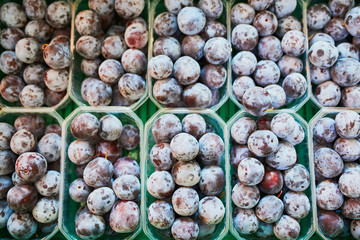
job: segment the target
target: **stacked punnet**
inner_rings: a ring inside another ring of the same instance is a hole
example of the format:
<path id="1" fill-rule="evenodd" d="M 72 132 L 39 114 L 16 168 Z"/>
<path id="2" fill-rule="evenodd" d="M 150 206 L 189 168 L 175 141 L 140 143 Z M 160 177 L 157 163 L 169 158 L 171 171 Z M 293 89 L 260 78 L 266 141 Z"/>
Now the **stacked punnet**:
<path id="1" fill-rule="evenodd" d="M 307 46 L 305 34 L 302 31 L 301 19 L 296 18 L 292 15 L 296 9 L 301 10 L 297 5 L 297 0 L 274 1 L 270 0 L 259 0 L 261 1 L 248 0 L 248 3 L 238 3 L 233 6 L 231 10 L 231 21 L 232 31 L 231 35 L 233 48 L 236 50 L 232 58 L 232 71 L 233 75 L 232 92 L 235 101 L 243 105 L 248 112 L 256 116 L 262 116 L 266 114 L 266 110 L 284 107 L 291 108 L 294 104 L 298 104 L 306 93 L 308 88 L 308 84 L 304 74 L 305 61 L 304 60 Z"/>

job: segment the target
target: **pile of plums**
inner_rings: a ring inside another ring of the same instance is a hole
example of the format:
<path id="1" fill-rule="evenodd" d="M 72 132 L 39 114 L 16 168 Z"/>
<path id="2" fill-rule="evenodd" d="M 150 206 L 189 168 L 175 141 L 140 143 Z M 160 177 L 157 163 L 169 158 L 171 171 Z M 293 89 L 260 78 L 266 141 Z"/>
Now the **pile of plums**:
<path id="1" fill-rule="evenodd" d="M 145 1 L 141 0 L 123 1 L 119 0 L 111 1 L 107 0 L 103 1 L 91 0 L 87 2 L 90 9 L 81 11 L 76 15 L 75 22 L 75 26 L 77 33 L 81 35 L 76 42 L 76 52 L 82 57 L 81 66 L 81 70 L 87 77 L 82 81 L 81 88 L 81 97 L 92 106 L 106 105 L 125 106 L 129 106 L 141 98 L 145 93 L 146 83 L 144 79 L 147 65 L 146 48 L 148 40 L 148 27 L 146 21 L 140 16 L 145 6 Z"/>
<path id="2" fill-rule="evenodd" d="M 60 162 L 61 140 L 61 129 L 59 125 L 55 124 L 46 126 L 44 119 L 41 116 L 33 114 L 25 114 L 18 117 L 12 125 L 0 121 L 0 229 L 6 228 L 12 237 L 16 239 L 31 239 L 35 233 L 43 236 L 51 233 L 58 224 L 59 204 L 58 199 L 61 177 L 59 172 Z"/>
<path id="3" fill-rule="evenodd" d="M 227 71 L 224 65 L 228 60 L 231 54 L 231 46 L 229 42 L 226 38 L 226 27 L 217 20 L 223 15 L 224 6 L 221 0 L 198 0 L 197 7 L 193 5 L 193 0 L 180 1 L 176 0 L 166 0 L 164 1 L 167 12 L 163 12 L 155 16 L 154 24 L 155 40 L 153 47 L 153 51 L 154 57 L 149 61 L 148 68 L 148 73 L 155 81 L 152 89 L 154 98 L 160 103 L 168 107 L 182 107 L 207 108 L 216 105 L 221 97 L 219 91 L 226 83 L 227 77 Z"/>
<path id="4" fill-rule="evenodd" d="M 302 192 L 310 186 L 310 173 L 304 165 L 297 163 L 298 157 L 294 146 L 302 142 L 305 137 L 304 129 L 290 114 L 286 113 L 276 114 L 272 119 L 268 117 L 261 118 L 256 121 L 249 117 L 241 117 L 231 126 L 231 136 L 233 143 L 231 150 L 230 158 L 234 174 L 232 194 L 232 201 L 236 207 L 233 212 L 233 223 L 235 228 L 241 235 L 254 234 L 260 238 L 268 238 L 274 236 L 280 239 L 297 239 L 300 233 L 300 221 L 308 215 L 311 209 L 309 198 Z"/>
<path id="5" fill-rule="evenodd" d="M 225 179 L 225 174 L 222 168 L 220 167 L 224 150 L 224 143 L 220 136 L 215 133 L 200 114 L 188 114 L 181 121 L 175 114 L 164 114 L 154 121 L 152 128 L 152 134 L 156 144 L 151 147 L 150 160 L 155 170 L 147 179 L 147 190 L 156 200 L 150 204 L 147 215 L 149 223 L 156 228 L 165 231 L 170 229 L 172 237 L 177 240 L 188 239 L 195 239 L 213 234 L 216 229 L 216 225 L 222 221 L 225 215 L 225 207 L 219 195 L 224 191 Z"/>
<path id="6" fill-rule="evenodd" d="M 75 230 L 79 238 L 84 239 L 96 239 L 100 237 L 104 234 L 123 233 L 128 233 L 134 231 L 138 227 L 140 219 L 140 211 L 138 206 L 140 194 L 140 168 L 137 162 L 133 159 L 129 157 L 123 156 L 123 149 L 130 151 L 138 147 L 140 141 L 139 130 L 135 126 L 128 124 L 123 125 L 121 121 L 113 115 L 108 114 L 101 117 L 100 120 L 91 113 L 82 113 L 75 117 L 71 123 L 70 128 L 71 134 L 77 139 L 70 143 L 67 151 L 68 157 L 76 166 L 75 168 L 78 178 L 72 182 L 69 188 L 69 194 L 72 200 L 79 203 L 86 203 L 77 210 L 75 218 Z"/>
<path id="7" fill-rule="evenodd" d="M 56 1 L 47 6 L 45 0 L 24 0 L 22 6 L 14 2 L 8 2 L 2 5 L 0 12 L 0 19 L 6 28 L 2 29 L 0 36 L 0 45 L 5 49 L 0 56 L 0 70 L 7 75 L 0 81 L 0 93 L 3 99 L 12 103 L 20 102 L 24 107 L 40 107 L 44 105 L 51 107 L 58 104 L 64 97 L 67 91 L 69 76 L 68 68 L 71 64 L 70 39 L 71 6 L 65 1 Z"/>
<path id="8" fill-rule="evenodd" d="M 360 156 L 360 144 L 359 140 L 360 132 L 360 118 L 359 114 L 353 111 L 347 110 L 336 114 L 335 118 L 325 116 L 319 119 L 315 124 L 313 128 L 315 174 L 317 186 L 316 188 L 318 212 L 318 223 L 320 229 L 326 237 L 332 238 L 337 236 L 347 238 L 350 234 L 356 239 L 360 239 L 360 187 L 359 183 L 360 179 L 360 166 L 358 163 Z"/>
<path id="9" fill-rule="evenodd" d="M 312 82 L 316 87 L 314 93 L 317 100 L 322 106 L 329 107 L 334 107 L 340 104 L 346 107 L 360 107 L 360 89 L 358 84 L 360 81 L 360 64 L 359 60 L 360 40 L 360 23 L 358 20 L 360 17 L 360 6 L 354 7 L 355 3 L 354 0 L 329 0 L 328 5 L 323 3 L 315 4 L 309 7 L 307 17 L 308 21 L 308 25 L 312 33 L 310 37 L 309 61 L 311 62 L 310 73 Z"/>
<path id="10" fill-rule="evenodd" d="M 301 57 L 303 56 L 307 46 L 306 41 L 306 37 L 301 30 L 302 28 L 300 21 L 291 15 L 294 11 L 297 5 L 297 0 L 291 0 L 277 1 L 269 0 L 248 0 L 248 4 L 244 3 L 238 3 L 233 6 L 231 10 L 232 36 L 232 44 L 237 53 L 232 57 L 232 69 L 234 81 L 232 87 L 232 91 L 238 102 L 242 104 L 249 113 L 256 116 L 261 116 L 265 115 L 267 109 L 280 108 L 290 103 L 294 100 L 300 98 L 306 93 L 308 84 L 306 79 L 302 74 L 304 66 Z"/>

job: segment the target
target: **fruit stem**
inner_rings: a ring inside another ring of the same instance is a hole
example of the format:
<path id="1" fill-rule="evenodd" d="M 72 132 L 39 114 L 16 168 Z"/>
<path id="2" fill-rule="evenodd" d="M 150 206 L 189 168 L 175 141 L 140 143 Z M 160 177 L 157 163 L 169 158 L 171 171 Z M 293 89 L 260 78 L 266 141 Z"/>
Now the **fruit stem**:
<path id="1" fill-rule="evenodd" d="M 46 50 L 45 49 L 48 45 L 49 44 L 45 44 L 43 45 L 42 46 L 42 50 Z"/>
<path id="2" fill-rule="evenodd" d="M 263 112 L 270 111 L 274 110 L 274 107 L 271 107 L 273 108 L 263 110 Z"/>

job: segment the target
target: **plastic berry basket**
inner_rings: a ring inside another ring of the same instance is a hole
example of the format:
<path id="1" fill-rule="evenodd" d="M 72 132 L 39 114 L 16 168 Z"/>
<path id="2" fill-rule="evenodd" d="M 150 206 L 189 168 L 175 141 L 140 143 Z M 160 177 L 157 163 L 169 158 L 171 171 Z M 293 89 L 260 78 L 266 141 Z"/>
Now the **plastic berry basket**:
<path id="1" fill-rule="evenodd" d="M 310 185 L 304 192 L 310 201 L 311 207 L 311 211 L 305 218 L 301 219 L 300 224 L 301 228 L 299 236 L 297 239 L 305 240 L 311 238 L 317 228 L 317 224 L 316 203 L 316 199 L 314 179 L 314 165 L 312 160 L 309 155 L 311 151 L 309 148 L 311 139 L 309 136 L 309 127 L 305 120 L 300 116 L 296 113 L 291 112 L 282 110 L 276 110 L 268 112 L 270 113 L 266 116 L 272 117 L 279 113 L 288 113 L 293 116 L 298 123 L 303 127 L 305 134 L 305 139 L 299 144 L 295 146 L 298 157 L 297 163 L 304 165 L 308 170 L 310 174 Z M 232 189 L 235 185 L 231 178 L 229 189 L 229 211 L 230 231 L 236 239 L 249 240 L 256 240 L 260 238 L 255 235 L 257 234 L 246 235 L 240 234 L 234 227 L 232 214 L 236 206 L 232 203 L 231 194 Z M 255 117 L 244 111 L 240 111 L 233 116 L 227 123 L 227 131 L 229 146 L 227 153 L 227 159 L 230 159 L 230 151 L 233 144 L 231 138 L 230 131 L 232 126 L 239 118 L 244 117 L 249 117 L 255 120 L 259 119 L 261 117 Z M 229 174 L 231 176 L 237 177 L 236 173 L 236 169 L 230 165 L 230 169 Z M 266 239 L 278 239 L 274 236 Z"/>
<path id="2" fill-rule="evenodd" d="M 164 0 L 155 0 L 151 2 L 149 13 L 149 40 L 148 59 L 150 60 L 153 56 L 153 47 L 155 40 L 159 38 L 155 32 L 153 28 L 155 19 L 159 14 L 163 12 L 167 12 L 164 2 Z M 220 97 L 219 102 L 209 109 L 216 111 L 226 102 L 229 97 L 228 92 L 228 84 L 231 74 L 231 68 L 230 59 L 223 65 L 226 69 L 227 73 L 227 78 L 226 82 L 219 90 Z M 221 17 L 216 20 L 225 25 L 227 31 L 226 36 L 227 40 L 231 43 L 231 37 L 230 32 L 228 26 L 230 23 L 230 18 L 228 8 L 228 1 L 222 0 L 223 6 L 223 11 Z M 147 79 L 148 85 L 148 89 L 150 98 L 158 108 L 163 109 L 161 108 L 168 108 L 156 100 L 153 94 L 153 84 L 157 81 L 148 74 Z M 194 7 L 198 1 L 199 0 L 194 0 Z"/>
<path id="3" fill-rule="evenodd" d="M 81 62 L 83 58 L 76 52 L 75 47 L 76 41 L 82 36 L 76 31 L 75 24 L 75 18 L 77 14 L 81 11 L 85 10 L 89 10 L 88 4 L 88 0 L 75 0 L 73 4 L 74 6 L 72 13 L 72 29 L 71 44 L 70 48 L 73 55 L 73 63 L 71 69 L 69 73 L 70 77 L 69 86 L 69 94 L 72 100 L 79 106 L 89 106 L 88 102 L 84 100 L 81 96 L 81 84 L 83 80 L 87 78 L 87 76 L 81 72 Z M 141 98 L 136 101 L 136 102 L 129 106 L 134 111 L 140 107 L 144 103 L 148 97 L 148 82 L 146 82 L 145 89 L 144 93 Z M 148 17 L 150 1 L 149 0 L 145 0 L 145 6 L 143 11 L 140 16 L 148 23 Z M 149 48 L 150 44 L 149 41 L 147 47 Z M 146 73 L 144 79 L 147 80 Z M 149 23 L 148 26 L 152 26 Z M 106 107 L 105 105 L 101 107 Z"/>
<path id="4" fill-rule="evenodd" d="M 308 47 L 306 42 L 305 52 L 298 57 L 302 60 L 303 66 L 303 70 L 301 73 L 307 80 L 307 90 L 305 94 L 301 97 L 292 101 L 288 104 L 281 107 L 280 109 L 286 109 L 293 112 L 297 112 L 308 100 L 310 97 L 311 88 L 310 73 L 310 66 L 308 60 Z M 306 19 L 307 12 L 306 5 L 306 0 L 298 0 L 296 8 L 292 14 L 292 16 L 299 20 L 302 25 L 302 30 L 305 35 L 306 39 L 308 39 L 308 35 L 307 18 Z M 232 90 L 232 85 L 236 78 L 236 74 L 231 71 L 231 80 L 227 83 L 229 84 L 228 89 L 230 98 L 240 109 L 245 110 L 245 108 L 242 103 L 238 101 Z M 230 19 L 232 7 L 238 3 L 248 3 L 248 0 L 230 0 L 228 14 Z M 239 52 L 232 46 L 232 56 L 231 61 L 234 56 Z M 229 19 L 228 32 L 232 31 L 234 27 Z M 279 82 L 283 81 L 280 78 Z"/>
<path id="5" fill-rule="evenodd" d="M 342 108 L 323 108 L 318 112 L 316 113 L 309 123 L 310 132 L 309 137 L 310 141 L 309 142 L 310 162 L 314 162 L 314 148 L 313 133 L 313 129 L 315 125 L 320 118 L 327 117 L 335 119 L 335 118 L 338 113 L 351 110 L 356 112 L 360 114 L 360 109 Z M 337 236 L 332 238 L 326 237 L 319 227 L 318 223 L 316 224 L 317 228 L 317 234 L 323 239 L 329 240 L 331 239 L 335 240 L 350 239 L 354 239 L 350 233 L 350 231 L 345 231 L 349 234 L 345 235 L 344 236 L 343 232 Z M 315 189 L 316 184 L 314 178 L 313 184 Z M 316 217 L 316 223 L 318 220 Z"/>
<path id="6" fill-rule="evenodd" d="M 62 100 L 57 104 L 53 106 L 49 107 L 44 106 L 38 108 L 39 110 L 37 111 L 42 111 L 41 108 L 51 108 L 56 110 L 60 110 L 66 108 L 70 101 L 69 94 L 69 84 L 68 87 L 66 91 L 66 94 Z M 21 105 L 20 101 L 14 102 L 10 102 L 6 101 L 0 94 L 0 107 L 5 108 L 18 108 L 22 109 L 25 108 Z M 14 2 L 20 4 L 22 7 L 22 0 L 2 0 L 0 3 L 0 8 L 6 3 L 10 2 Z M 48 5 L 58 0 L 45 0 L 46 4 Z M 0 32 L 1 34 L 1 29 L 7 28 L 6 27 L 0 20 Z M 8 74 L 6 74 L 0 70 L 0 79 L 1 79 L 7 75 Z M 1 45 L 0 48 L 0 54 L 5 51 L 6 51 Z M 70 4 L 71 8 L 73 8 L 73 3 L 72 5 L 71 1 L 63 0 Z M 21 70 L 21 74 L 16 74 L 19 75 L 22 79 L 22 72 Z M 67 27 L 71 27 L 70 25 Z"/>
<path id="7" fill-rule="evenodd" d="M 313 103 L 319 108 L 324 108 L 324 107 L 317 99 L 315 95 L 315 93 L 317 85 L 311 83 L 311 79 L 309 76 L 309 80 L 312 87 L 311 96 L 310 98 Z M 306 13 L 308 8 L 315 4 L 322 3 L 326 4 L 327 5 L 329 1 L 325 0 L 310 0 L 306 1 Z M 355 4 L 355 6 L 358 6 L 360 3 L 360 1 L 358 0 L 354 0 Z M 342 108 L 346 108 L 342 106 L 342 102 L 341 100 L 338 106 Z M 308 58 L 307 59 L 308 65 L 310 68 L 310 63 Z M 309 50 L 310 46 L 308 46 L 308 48 Z M 343 87 L 341 87 L 339 88 L 343 89 Z M 347 107 L 346 107 L 348 109 L 352 109 Z M 310 75 L 310 70 L 309 73 Z"/>
<path id="8" fill-rule="evenodd" d="M 16 119 L 20 116 L 26 114 L 35 114 L 41 116 L 45 121 L 46 125 L 55 124 L 62 125 L 63 121 L 62 117 L 54 110 L 52 109 L 40 108 L 42 109 L 29 109 L 7 108 L 3 108 L 0 112 L 0 122 L 4 122 L 13 125 Z M 32 237 L 32 239 L 40 239 L 47 240 L 52 238 L 59 230 L 58 226 L 56 226 L 51 233 L 47 234 L 47 235 L 42 233 L 36 232 Z M 5 228 L 0 231 L 0 239 L 14 239 L 8 232 L 6 228 Z M 63 172 L 61 169 L 60 173 L 63 174 Z"/>
<path id="9" fill-rule="evenodd" d="M 218 134 L 224 141 L 226 151 L 227 147 L 227 138 L 225 128 L 226 127 L 224 122 L 217 114 L 210 110 L 190 110 L 182 108 L 177 109 L 162 109 L 157 112 L 149 119 L 145 125 L 145 132 L 142 146 L 143 150 L 143 154 L 141 167 L 143 176 L 142 177 L 143 181 L 142 188 L 142 213 L 143 229 L 148 238 L 153 239 L 165 240 L 166 239 L 173 239 L 171 235 L 170 229 L 162 230 L 156 228 L 150 224 L 147 218 L 147 212 L 149 207 L 156 199 L 147 192 L 146 181 L 151 174 L 155 171 L 155 169 L 150 160 L 149 156 L 151 149 L 155 143 L 151 130 L 154 121 L 164 114 L 175 114 L 181 121 L 187 114 L 194 113 L 200 114 L 205 119 L 206 123 L 211 125 L 214 129 L 216 134 Z M 198 239 L 223 239 L 228 232 L 229 226 L 229 217 L 228 219 L 229 211 L 229 184 L 230 180 L 229 169 L 229 162 L 224 151 L 221 160 L 221 168 L 224 170 L 226 183 L 223 190 L 218 196 L 221 200 L 226 208 L 225 216 L 221 222 L 217 225 L 215 230 L 212 234 Z"/>
<path id="10" fill-rule="evenodd" d="M 76 139 L 70 132 L 70 124 L 75 117 L 82 113 L 91 113 L 100 118 L 105 115 L 110 114 L 116 116 L 124 124 L 130 124 L 138 128 L 141 141 L 143 137 L 143 125 L 141 121 L 133 111 L 128 108 L 122 107 L 109 107 L 105 108 L 95 107 L 84 107 L 79 107 L 69 115 L 63 123 L 62 134 L 62 152 L 61 156 L 62 160 L 61 165 L 62 173 L 61 177 L 62 185 L 60 192 L 60 203 L 59 228 L 63 235 L 68 239 L 79 239 L 75 231 L 75 222 L 74 220 L 77 209 L 82 205 L 73 201 L 68 194 L 69 187 L 73 180 L 77 179 L 75 172 L 75 165 L 68 159 L 67 151 L 69 144 Z M 107 230 L 111 227 L 107 224 L 105 233 L 100 239 L 133 239 L 141 232 L 142 226 L 141 218 L 139 224 L 134 232 L 119 234 L 107 234 Z M 141 147 L 139 145 L 136 149 L 129 151 L 123 150 L 123 156 L 127 156 L 136 160 L 140 164 L 140 160 L 142 153 Z M 140 212 L 141 210 L 141 204 L 139 204 Z M 141 184 L 143 182 L 140 178 Z"/>

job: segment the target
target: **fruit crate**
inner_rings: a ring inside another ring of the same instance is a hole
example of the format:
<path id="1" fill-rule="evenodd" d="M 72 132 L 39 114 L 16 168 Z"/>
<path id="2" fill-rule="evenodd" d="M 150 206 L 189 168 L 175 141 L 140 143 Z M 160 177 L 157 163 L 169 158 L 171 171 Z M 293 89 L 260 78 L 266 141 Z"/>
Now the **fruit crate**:
<path id="1" fill-rule="evenodd" d="M 135 113 L 141 120 L 145 124 L 147 120 L 151 118 L 156 112 L 158 110 L 156 106 L 148 99 Z M 227 121 L 239 111 L 238 107 L 232 102 L 229 99 L 216 113 L 224 120 L 222 121 Z M 41 109 L 43 110 L 35 109 L 2 109 L 1 112 L 1 116 L 6 115 L 6 121 L 10 122 L 15 120 L 15 117 L 11 118 L 8 118 L 9 111 L 16 112 L 16 116 L 28 112 L 34 112 L 42 114 L 50 114 L 48 109 Z M 314 104 L 308 101 L 297 113 L 308 121 L 309 121 L 318 110 Z M 65 117 L 70 115 L 71 113 L 74 118 L 72 111 L 80 111 L 75 103 L 71 102 L 66 108 L 58 111 L 61 116 Z M 66 165 L 64 162 L 67 176 L 73 179 L 76 177 L 73 168 L 74 167 L 72 163 L 67 165 L 72 165 L 69 169 Z M 138 235 L 132 239 L 140 240 L 149 239 L 144 232 L 146 222 L 144 222 L 143 231 L 139 230 Z M 56 231 L 52 237 L 52 239 L 62 240 L 67 239 L 62 232 Z M 73 206 L 67 214 L 75 215 L 76 207 L 76 203 L 69 200 Z M 235 239 L 239 239 L 241 238 L 236 238 L 228 231 L 225 235 L 223 239 L 230 240 Z M 53 118 L 49 116 L 50 117 L 46 117 L 46 121 L 48 124 L 53 123 Z M 315 234 L 309 239 L 321 239 L 321 237 Z M 69 224 L 74 225 L 73 218 L 69 218 Z M 61 119 L 61 117 L 55 112 L 56 119 Z M 82 107 L 79 109 L 90 109 L 90 107 Z M 76 235 L 72 235 L 75 237 L 70 239 L 76 239 Z M 65 221 L 63 216 L 61 221 Z M 64 178 L 67 178 L 63 174 Z M 231 204 L 231 198 L 229 203 Z M 229 193 L 230 199 L 231 197 Z M 59 220 L 60 223 L 60 217 Z"/>
<path id="2" fill-rule="evenodd" d="M 67 239 L 78 239 L 75 230 L 75 222 L 74 220 L 77 209 L 82 205 L 73 201 L 69 195 L 69 186 L 73 180 L 77 179 L 75 172 L 75 165 L 68 158 L 67 150 L 70 143 L 76 139 L 70 132 L 70 126 L 73 119 L 81 113 L 91 113 L 99 119 L 105 115 L 110 114 L 120 119 L 123 124 L 129 124 L 139 128 L 140 142 L 143 138 L 143 125 L 140 119 L 129 108 L 113 107 L 102 108 L 100 107 L 79 107 L 67 117 L 62 126 L 62 159 L 61 166 L 62 172 L 61 179 L 59 219 L 58 218 L 60 230 Z M 141 231 L 142 227 L 142 223 L 140 220 L 138 227 L 133 232 L 120 234 L 109 234 L 108 230 L 109 226 L 106 227 L 105 234 L 100 239 L 134 239 Z M 139 146 L 131 151 L 123 150 L 122 156 L 127 156 L 132 158 L 140 164 L 140 159 L 142 154 L 142 150 Z M 141 202 L 139 206 L 141 213 Z M 140 179 L 141 185 L 144 182 Z"/>
<path id="3" fill-rule="evenodd" d="M 16 118 L 25 114 L 37 114 L 45 120 L 46 125 L 55 124 L 63 125 L 63 118 L 53 109 L 48 109 L 44 108 L 38 109 L 27 109 L 9 108 L 5 108 L 0 111 L 0 122 L 4 122 L 9 124 L 13 126 L 14 122 L 15 122 Z M 50 234 L 45 235 L 41 233 L 35 233 L 32 239 L 41 239 L 46 240 L 50 239 L 56 235 L 59 229 L 57 225 Z M 0 239 L 14 239 L 8 232 L 6 228 L 0 231 Z M 64 173 L 60 170 L 61 175 Z M 58 161 L 60 165 L 60 160 L 58 160 Z"/>
<path id="4" fill-rule="evenodd" d="M 39 111 L 42 111 L 41 108 L 51 108 L 57 110 L 63 110 L 70 104 L 69 89 L 69 85 L 66 91 L 66 95 L 64 97 L 58 104 L 51 107 L 47 107 L 44 105 L 45 106 L 39 108 Z M 0 94 L 0 108 L 16 108 L 23 109 L 25 108 L 21 105 L 20 101 L 16 102 L 10 102 L 6 101 Z M 10 2 L 14 2 L 19 4 L 22 5 L 22 0 L 2 0 L 0 3 L 0 8 L 6 3 Z M 7 75 L 8 74 L 6 74 L 0 70 L 0 79 L 1 79 Z M 1 34 L 1 29 L 3 29 L 6 27 L 0 20 L 0 32 Z M 57 0 L 45 0 L 45 1 L 48 5 L 56 1 Z M 0 45 L 0 53 L 1 53 L 6 50 Z M 70 1 L 69 2 L 69 3 L 72 8 L 72 5 Z M 68 27 L 71 28 L 70 24 Z M 16 51 L 14 50 L 13 50 L 11 51 Z M 46 65 L 45 62 L 44 65 Z"/>

